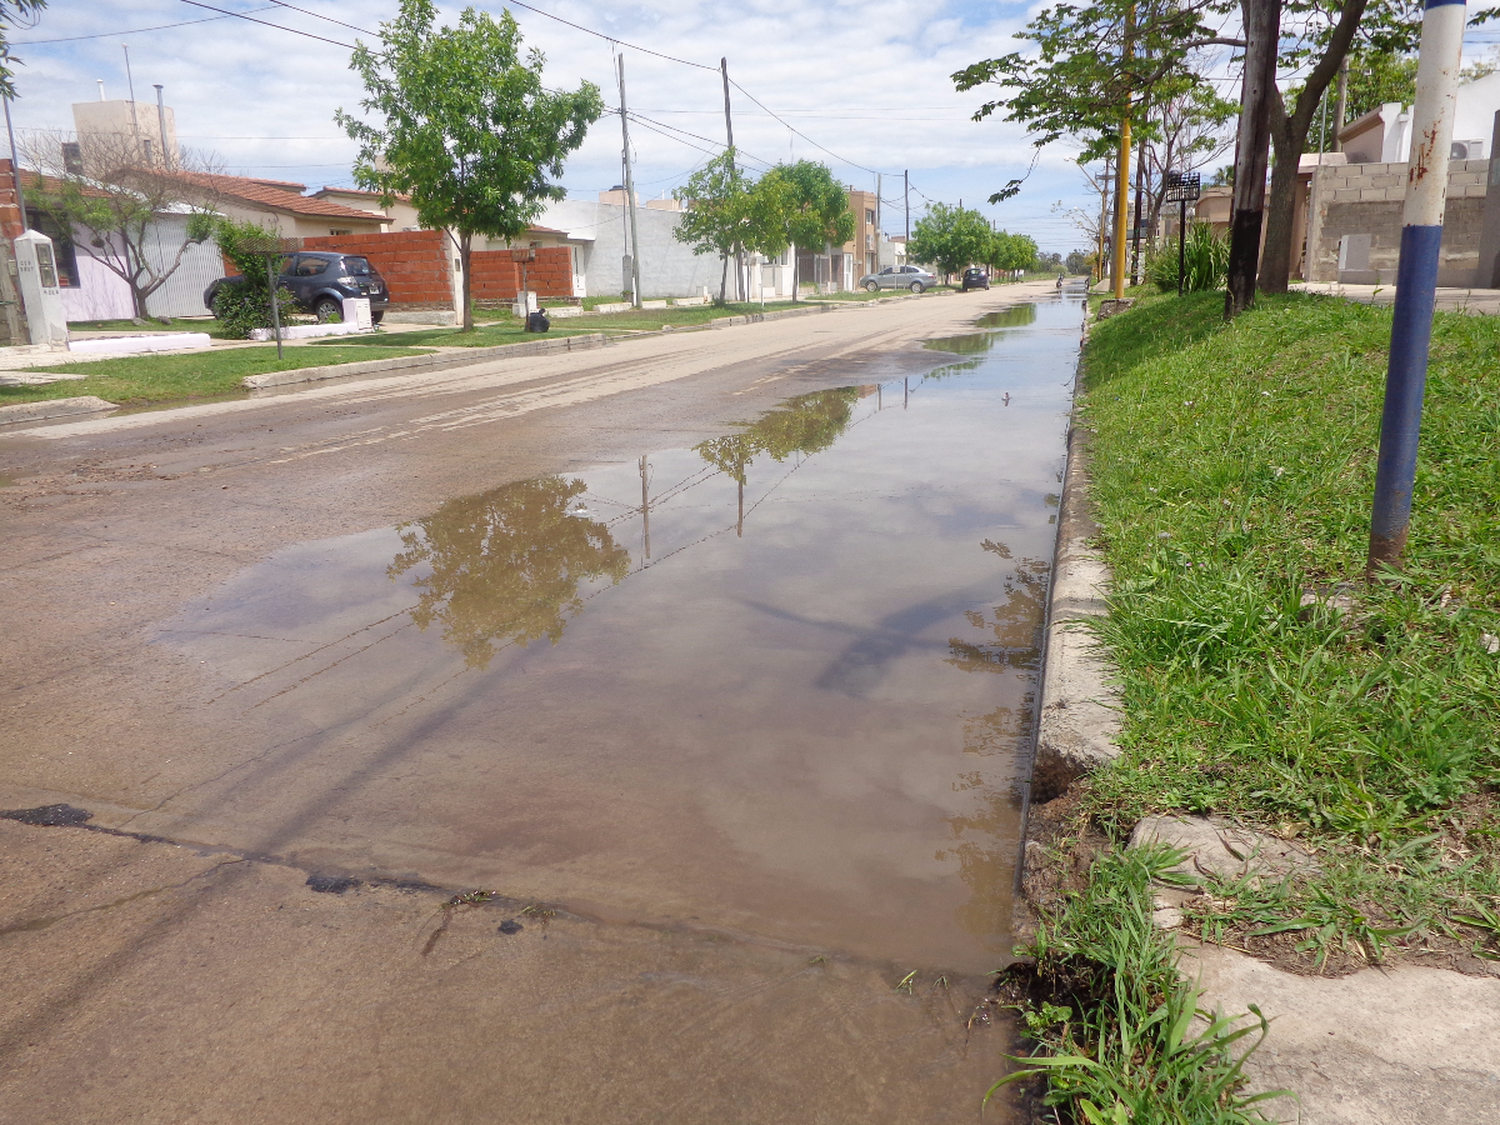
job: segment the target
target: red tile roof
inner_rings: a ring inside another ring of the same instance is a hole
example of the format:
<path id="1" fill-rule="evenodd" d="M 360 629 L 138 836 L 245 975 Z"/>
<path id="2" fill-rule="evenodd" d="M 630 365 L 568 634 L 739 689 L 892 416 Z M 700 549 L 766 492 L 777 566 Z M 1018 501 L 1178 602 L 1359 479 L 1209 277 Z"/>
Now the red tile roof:
<path id="1" fill-rule="evenodd" d="M 294 187 L 301 190 L 305 185 L 232 176 L 197 173 L 181 173 L 184 179 L 204 185 L 228 197 L 278 210 L 312 216 L 370 221 L 381 219 L 374 213 L 295 193 L 286 189 Z M 286 186 L 280 187 L 270 185 L 279 183 Z"/>

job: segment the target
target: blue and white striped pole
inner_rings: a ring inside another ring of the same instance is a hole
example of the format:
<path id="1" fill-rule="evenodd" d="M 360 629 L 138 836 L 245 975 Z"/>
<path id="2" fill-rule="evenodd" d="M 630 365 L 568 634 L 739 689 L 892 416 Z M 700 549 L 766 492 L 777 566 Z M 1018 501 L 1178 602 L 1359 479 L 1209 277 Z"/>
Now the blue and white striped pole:
<path id="1" fill-rule="evenodd" d="M 1408 535 L 1423 398 L 1432 325 L 1448 175 L 1448 167 L 1466 13 L 1465 0 L 1426 0 L 1423 21 L 1393 322 L 1369 545 L 1368 570 L 1372 577 L 1381 567 L 1400 567 Z"/>

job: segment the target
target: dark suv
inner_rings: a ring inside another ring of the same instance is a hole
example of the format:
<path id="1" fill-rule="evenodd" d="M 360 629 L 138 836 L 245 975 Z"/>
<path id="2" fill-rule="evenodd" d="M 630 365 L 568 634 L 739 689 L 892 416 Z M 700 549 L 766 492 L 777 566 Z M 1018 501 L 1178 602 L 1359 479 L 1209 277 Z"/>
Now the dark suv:
<path id="1" fill-rule="evenodd" d="M 965 271 L 962 280 L 962 290 L 967 291 L 971 289 L 983 289 L 988 290 L 990 286 L 990 277 L 982 268 L 972 267 Z"/>
<path id="2" fill-rule="evenodd" d="M 342 299 L 365 297 L 370 300 L 372 321 L 379 323 L 391 300 L 385 281 L 364 256 L 344 254 L 333 251 L 291 253 L 283 258 L 277 286 L 290 291 L 299 307 L 315 314 L 321 323 L 342 315 Z M 222 286 L 242 284 L 240 277 L 225 277 L 212 282 L 204 293 L 204 304 L 212 311 L 214 299 Z"/>

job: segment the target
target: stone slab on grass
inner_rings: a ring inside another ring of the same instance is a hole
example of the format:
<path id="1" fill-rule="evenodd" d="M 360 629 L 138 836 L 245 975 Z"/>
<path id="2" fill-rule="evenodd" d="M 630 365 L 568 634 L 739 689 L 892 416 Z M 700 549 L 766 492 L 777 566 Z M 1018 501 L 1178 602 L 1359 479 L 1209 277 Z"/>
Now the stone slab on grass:
<path id="1" fill-rule="evenodd" d="M 117 405 L 96 396 L 79 396 L 76 397 L 0 406 L 0 425 L 18 424 L 74 415 L 105 412 L 117 409 Z"/>
<path id="2" fill-rule="evenodd" d="M 1254 1003 L 1271 1021 L 1267 1040 L 1246 1061 L 1245 1072 L 1251 1091 L 1294 1090 L 1298 1098 L 1279 1098 L 1260 1104 L 1269 1119 L 1312 1125 L 1477 1125 L 1500 1122 L 1500 978 L 1481 978 L 1425 967 L 1371 968 L 1342 978 L 1311 978 L 1288 973 L 1223 947 L 1187 947 L 1183 951 L 1182 970 L 1206 992 L 1200 1003 L 1235 1015 Z"/>

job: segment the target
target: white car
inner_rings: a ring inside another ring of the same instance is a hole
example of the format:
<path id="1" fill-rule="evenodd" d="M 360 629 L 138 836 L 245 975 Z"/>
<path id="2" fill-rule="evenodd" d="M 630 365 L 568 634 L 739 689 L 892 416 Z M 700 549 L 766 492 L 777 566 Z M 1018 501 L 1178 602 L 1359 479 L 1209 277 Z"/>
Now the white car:
<path id="1" fill-rule="evenodd" d="M 875 292 L 880 289 L 908 289 L 914 293 L 921 293 L 936 282 L 936 276 L 916 266 L 907 265 L 899 267 L 887 267 L 877 273 L 866 275 L 860 279 L 858 284 L 869 292 Z"/>

